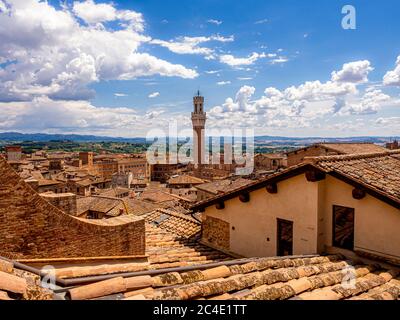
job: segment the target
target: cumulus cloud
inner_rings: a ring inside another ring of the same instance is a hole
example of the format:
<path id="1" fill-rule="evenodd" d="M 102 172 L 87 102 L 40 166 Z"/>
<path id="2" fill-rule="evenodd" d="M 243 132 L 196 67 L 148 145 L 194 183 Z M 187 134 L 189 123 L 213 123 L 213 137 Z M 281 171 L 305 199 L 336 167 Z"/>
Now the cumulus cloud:
<path id="1" fill-rule="evenodd" d="M 132 107 L 97 107 L 93 105 L 88 101 L 76 100 L 53 100 L 45 96 L 36 97 L 31 101 L 24 101 L 9 103 L 0 102 L 0 128 L 3 130 L 16 130 L 22 132 L 68 133 L 93 134 L 99 135 L 132 137 L 132 128 L 135 128 L 135 136 L 145 136 L 150 129 L 155 128 L 160 128 L 167 129 L 169 121 L 175 120 L 179 119 L 180 123 L 187 123 L 190 118 L 167 113 L 163 110 L 157 109 L 149 110 L 144 113 L 140 113 Z"/>
<path id="2" fill-rule="evenodd" d="M 368 114 L 376 114 L 380 109 L 383 103 L 388 101 L 392 98 L 390 96 L 385 94 L 380 90 L 372 90 L 365 93 L 359 101 L 355 103 L 349 103 L 344 109 L 343 107 L 342 113 L 346 114 L 346 112 L 353 114 L 367 115 Z"/>
<path id="3" fill-rule="evenodd" d="M 167 41 L 156 39 L 152 40 L 151 43 L 159 45 L 168 49 L 172 52 L 179 54 L 197 54 L 206 56 L 206 58 L 211 59 L 215 58 L 214 54 L 215 50 L 209 47 L 199 46 L 199 45 L 204 43 L 213 41 L 222 42 L 229 42 L 234 41 L 234 36 L 225 37 L 218 35 L 213 35 L 208 37 L 204 36 L 196 37 L 190 37 L 186 36 L 177 38 L 173 40 Z"/>
<path id="4" fill-rule="evenodd" d="M 247 57 L 243 58 L 239 58 L 235 57 L 234 56 L 229 54 L 221 55 L 219 58 L 220 62 L 227 64 L 234 67 L 246 65 L 251 65 L 259 59 L 261 58 L 265 58 L 267 54 L 263 53 L 259 54 L 260 53 L 254 52 L 252 54 Z"/>
<path id="5" fill-rule="evenodd" d="M 383 82 L 385 85 L 389 85 L 400 86 L 400 54 L 397 58 L 395 69 L 387 72 L 384 76 L 383 78 Z"/>
<path id="6" fill-rule="evenodd" d="M 356 61 L 344 64 L 340 71 L 333 71 L 331 75 L 332 81 L 343 82 L 359 83 L 363 83 L 368 81 L 368 73 L 373 70 L 368 60 L 364 60 L 360 61 Z"/>
<path id="7" fill-rule="evenodd" d="M 148 98 L 154 98 L 159 96 L 161 94 L 158 92 L 154 92 L 150 94 L 149 93 Z"/>
<path id="8" fill-rule="evenodd" d="M 239 126 L 247 127 L 248 126 L 264 128 L 290 128 L 294 129 L 314 127 L 328 117 L 339 119 L 345 116 L 376 114 L 384 106 L 391 106 L 400 105 L 400 101 L 394 99 L 380 90 L 373 87 L 368 88 L 361 93 L 357 87 L 366 80 L 368 73 L 372 68 L 369 63 L 355 64 L 344 64 L 341 70 L 332 72 L 332 79 L 324 82 L 318 80 L 305 82 L 297 86 L 291 86 L 282 90 L 272 87 L 267 87 L 260 98 L 254 98 L 255 87 L 249 86 L 242 86 L 237 92 L 234 98 L 227 98 L 225 102 L 212 108 L 208 113 L 211 125 L 224 127 Z"/>
<path id="9" fill-rule="evenodd" d="M 64 5 L 62 9 L 57 9 L 47 2 L 35 0 L 8 0 L 0 2 L 4 5 L 0 12 L 0 60 L 4 65 L 0 70 L 0 96 L 2 101 L 28 101 L 37 96 L 46 95 L 53 99 L 90 99 L 93 95 L 93 91 L 88 89 L 88 85 L 96 81 L 117 79 L 124 80 L 150 75 L 175 76 L 189 79 L 198 76 L 197 72 L 178 64 L 174 64 L 139 51 L 140 45 L 151 40 L 143 33 L 144 23 L 141 14 L 130 10 L 117 10 L 112 4 L 97 4 L 93 1 L 75 2 L 71 8 Z M 115 29 L 104 26 L 102 22 L 115 22 L 120 26 Z"/>

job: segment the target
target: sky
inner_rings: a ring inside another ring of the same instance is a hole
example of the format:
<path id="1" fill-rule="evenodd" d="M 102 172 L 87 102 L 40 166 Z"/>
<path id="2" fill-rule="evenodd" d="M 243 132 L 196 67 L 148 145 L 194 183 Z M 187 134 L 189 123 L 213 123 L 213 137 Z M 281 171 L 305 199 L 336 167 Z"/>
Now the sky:
<path id="1" fill-rule="evenodd" d="M 157 129 L 166 131 L 170 123 L 177 123 L 179 132 L 190 132 L 193 95 L 199 90 L 205 98 L 206 124 L 207 132 L 214 130 L 253 129 L 256 135 L 341 137 L 374 135 L 387 136 L 400 135 L 400 2 L 396 0 L 353 0 L 349 1 L 305 0 L 259 1 L 196 0 L 64 1 L 0 0 L 0 131 L 89 134 L 128 137 L 142 137 Z M 343 7 L 349 4 L 355 9 L 355 29 L 343 29 L 342 22 L 348 12 L 342 13 Z"/>

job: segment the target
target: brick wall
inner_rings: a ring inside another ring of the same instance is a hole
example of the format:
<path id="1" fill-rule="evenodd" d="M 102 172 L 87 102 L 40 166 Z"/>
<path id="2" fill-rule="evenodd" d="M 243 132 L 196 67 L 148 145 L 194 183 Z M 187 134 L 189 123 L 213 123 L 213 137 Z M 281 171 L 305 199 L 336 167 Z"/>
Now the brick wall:
<path id="1" fill-rule="evenodd" d="M 208 216 L 204 216 L 202 223 L 202 241 L 203 241 L 221 249 L 228 250 L 230 249 L 230 226 L 228 222 L 212 217 Z"/>
<path id="2" fill-rule="evenodd" d="M 303 162 L 304 157 L 321 156 L 326 155 L 329 153 L 331 155 L 337 153 L 327 152 L 324 147 L 318 146 L 310 146 L 310 147 L 303 149 L 297 150 L 296 152 L 292 152 L 287 155 L 287 166 L 290 166 L 299 164 L 299 163 Z"/>
<path id="3" fill-rule="evenodd" d="M 43 198 L 52 204 L 66 213 L 75 216 L 77 213 L 77 199 L 75 194 L 71 193 L 57 193 L 59 194 L 51 193 L 43 193 L 41 194 L 40 194 Z"/>
<path id="4" fill-rule="evenodd" d="M 126 216 L 122 219 L 118 217 L 104 221 L 86 221 L 68 215 L 45 200 L 20 178 L 14 170 L 0 156 L 0 255 L 15 259 L 21 259 L 79 257 L 121 256 L 136 255 L 143 255 L 145 251 L 145 231 L 144 220 L 135 216 Z"/>

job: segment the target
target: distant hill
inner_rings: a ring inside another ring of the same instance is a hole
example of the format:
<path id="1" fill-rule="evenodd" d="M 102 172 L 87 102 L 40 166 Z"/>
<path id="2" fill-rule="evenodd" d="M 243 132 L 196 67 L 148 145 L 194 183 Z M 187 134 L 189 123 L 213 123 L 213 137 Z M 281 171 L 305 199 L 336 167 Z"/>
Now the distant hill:
<path id="1" fill-rule="evenodd" d="M 62 141 L 85 142 L 116 142 L 139 143 L 145 143 L 147 139 L 143 137 L 129 138 L 88 135 L 70 134 L 51 134 L 41 133 L 25 134 L 17 132 L 4 132 L 0 134 L 0 141 L 20 142 L 25 141 L 45 142 L 52 141 Z M 255 143 L 283 143 L 304 144 L 308 144 L 318 142 L 350 142 L 354 141 L 361 142 L 384 143 L 390 140 L 396 139 L 400 140 L 400 136 L 395 137 L 373 136 L 352 137 L 338 138 L 312 137 L 294 137 L 272 136 L 255 136 Z"/>
<path id="2" fill-rule="evenodd" d="M 15 142 L 28 141 L 42 142 L 55 141 L 62 141 L 85 142 L 118 142 L 141 143 L 145 143 L 146 139 L 141 137 L 135 138 L 110 137 L 104 136 L 87 135 L 69 134 L 52 134 L 40 133 L 26 134 L 15 132 L 4 132 L 0 134 L 0 141 L 11 141 Z"/>

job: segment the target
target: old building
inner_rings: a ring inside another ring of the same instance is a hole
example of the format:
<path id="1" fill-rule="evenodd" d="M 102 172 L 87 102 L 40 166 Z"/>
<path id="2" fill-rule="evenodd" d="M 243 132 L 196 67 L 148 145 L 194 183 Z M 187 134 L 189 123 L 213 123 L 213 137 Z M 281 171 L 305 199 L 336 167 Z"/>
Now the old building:
<path id="1" fill-rule="evenodd" d="M 7 161 L 12 162 L 20 162 L 22 159 L 22 150 L 21 146 L 6 146 L 5 149 Z"/>
<path id="2" fill-rule="evenodd" d="M 386 145 L 385 145 L 387 149 L 393 150 L 400 149 L 400 145 L 399 142 L 395 139 L 394 141 L 386 143 Z"/>
<path id="3" fill-rule="evenodd" d="M 118 161 L 118 173 L 128 173 L 132 174 L 132 177 L 136 179 L 146 179 L 149 177 L 150 173 L 150 167 L 146 159 L 147 158 L 139 157 L 129 157 L 131 158 L 126 158 L 119 160 Z"/>
<path id="4" fill-rule="evenodd" d="M 286 153 L 287 159 L 287 166 L 297 165 L 303 161 L 305 157 L 309 157 L 331 155 L 353 154 L 356 153 L 364 153 L 383 152 L 387 150 L 385 148 L 372 143 L 318 143 L 309 146 L 291 151 Z"/>
<path id="5" fill-rule="evenodd" d="M 286 157 L 285 155 L 274 153 L 268 153 L 264 154 L 260 153 L 254 156 L 254 164 L 255 170 L 261 170 L 274 171 L 287 166 Z"/>
<path id="6" fill-rule="evenodd" d="M 117 172 L 112 175 L 111 181 L 112 186 L 115 187 L 119 186 L 122 187 L 130 188 L 131 185 L 134 179 L 132 173 L 130 172 L 124 173 L 126 172 Z"/>
<path id="7" fill-rule="evenodd" d="M 215 247 L 244 256 L 266 256 L 300 254 L 312 254 L 338 251 L 376 257 L 388 261 L 400 263 L 400 232 L 400 151 L 378 153 L 326 156 L 306 159 L 309 163 L 304 163 L 227 193 L 207 199 L 194 205 L 192 209 L 202 211 L 203 228 L 202 237 L 203 241 Z"/>
<path id="8" fill-rule="evenodd" d="M 94 160 L 93 152 L 79 152 L 79 160 L 81 161 L 82 165 L 86 165 L 90 167 L 93 166 L 93 158 Z"/>

